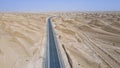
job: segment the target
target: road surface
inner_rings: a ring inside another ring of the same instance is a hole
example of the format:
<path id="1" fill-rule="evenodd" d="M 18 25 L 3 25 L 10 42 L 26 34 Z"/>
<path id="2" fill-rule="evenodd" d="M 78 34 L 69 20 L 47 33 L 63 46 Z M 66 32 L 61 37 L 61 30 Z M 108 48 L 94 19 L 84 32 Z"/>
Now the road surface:
<path id="1" fill-rule="evenodd" d="M 52 17 L 48 18 L 48 20 L 47 25 L 48 23 L 47 28 L 47 47 L 46 52 L 47 56 L 46 54 L 45 68 L 64 68 L 61 58 L 61 54 L 60 54 L 57 42 L 56 43 L 57 40 L 55 36 L 54 30 L 52 25 L 51 20 Z"/>

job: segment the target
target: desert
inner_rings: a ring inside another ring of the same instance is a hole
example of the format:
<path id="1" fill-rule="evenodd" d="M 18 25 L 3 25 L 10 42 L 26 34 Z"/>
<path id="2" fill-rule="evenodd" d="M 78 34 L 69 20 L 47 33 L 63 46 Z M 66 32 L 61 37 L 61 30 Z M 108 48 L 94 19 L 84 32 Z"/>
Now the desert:
<path id="1" fill-rule="evenodd" d="M 120 52 L 119 48 L 120 42 L 120 16 L 119 12 L 70 12 L 68 13 L 60 13 L 57 15 L 59 16 L 54 19 L 53 19 L 55 26 L 56 31 L 62 46 L 63 47 L 64 47 L 68 55 L 69 61 L 70 59 L 69 63 L 71 67 L 72 68 L 119 68 L 120 66 Z"/>
<path id="2" fill-rule="evenodd" d="M 45 58 L 45 54 L 47 35 L 46 37 L 47 31 L 47 19 L 52 16 L 56 17 L 52 18 L 52 22 L 58 41 L 59 45 L 65 65 L 65 68 L 120 68 L 120 46 L 119 48 L 120 42 L 120 12 L 110 12 L 106 11 L 108 12 L 57 12 L 37 13 L 0 13 L 0 68 L 42 68 L 44 63 Z"/>
<path id="3" fill-rule="evenodd" d="M 42 50 L 43 50 L 42 48 L 44 44 L 45 36 L 45 28 L 46 30 L 45 23 L 47 15 L 43 14 L 27 13 L 0 13 L 0 68 L 32 68 L 37 66 L 37 68 L 41 68 L 42 62 L 41 58 L 43 57 L 42 54 Z"/>

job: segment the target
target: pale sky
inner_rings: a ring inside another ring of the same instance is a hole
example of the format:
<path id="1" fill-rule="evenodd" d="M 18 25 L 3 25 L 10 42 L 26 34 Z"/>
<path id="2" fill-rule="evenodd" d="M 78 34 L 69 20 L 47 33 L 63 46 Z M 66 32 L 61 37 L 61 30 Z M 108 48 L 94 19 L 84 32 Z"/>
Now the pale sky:
<path id="1" fill-rule="evenodd" d="M 120 0 L 0 0 L 0 11 L 5 11 L 12 12 L 17 11 L 22 12 L 26 11 L 24 12 L 30 12 L 28 11 L 33 12 L 39 12 L 44 11 L 42 12 L 47 11 L 45 12 L 50 11 L 120 11 Z"/>

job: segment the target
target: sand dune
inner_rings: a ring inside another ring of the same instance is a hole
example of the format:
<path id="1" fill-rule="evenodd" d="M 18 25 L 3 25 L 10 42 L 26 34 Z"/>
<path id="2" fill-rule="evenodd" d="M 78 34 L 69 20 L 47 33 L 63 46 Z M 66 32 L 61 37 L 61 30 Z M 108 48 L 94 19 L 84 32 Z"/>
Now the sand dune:
<path id="1" fill-rule="evenodd" d="M 84 13 L 80 12 L 73 12 L 69 13 L 58 14 L 58 17 L 54 18 L 54 20 L 53 20 L 56 26 L 55 26 L 57 33 L 60 37 L 59 40 L 61 40 L 61 44 L 65 47 L 69 56 L 71 60 L 70 64 L 72 64 L 71 67 L 74 68 L 120 68 L 120 49 L 119 44 L 120 46 L 120 27 L 119 29 L 120 23 L 120 13 L 112 12 L 105 12 L 107 13 L 101 12 L 88 12 Z"/>
<path id="2" fill-rule="evenodd" d="M 46 19 L 51 16 L 57 16 L 52 19 L 54 27 L 55 27 L 56 34 L 59 41 L 60 48 L 63 58 L 65 62 L 66 68 L 116 68 L 120 68 L 120 13 L 118 12 L 58 12 L 52 13 L 40 13 L 42 14 L 36 13 L 0 13 L 0 68 L 42 68 L 43 61 L 45 56 L 44 55 L 44 50 L 46 43 Z"/>
<path id="3" fill-rule="evenodd" d="M 47 15 L 43 14 L 34 14 L 20 13 L 22 14 L 18 13 L 0 13 L 0 68 L 29 68 L 38 67 L 40 68 L 41 64 L 40 63 L 42 63 L 41 59 L 42 55 L 41 54 L 43 47 L 44 43 L 43 41 L 45 38 L 46 21 L 46 17 L 48 17 Z M 39 65 L 36 64 L 38 64 L 39 62 Z"/>

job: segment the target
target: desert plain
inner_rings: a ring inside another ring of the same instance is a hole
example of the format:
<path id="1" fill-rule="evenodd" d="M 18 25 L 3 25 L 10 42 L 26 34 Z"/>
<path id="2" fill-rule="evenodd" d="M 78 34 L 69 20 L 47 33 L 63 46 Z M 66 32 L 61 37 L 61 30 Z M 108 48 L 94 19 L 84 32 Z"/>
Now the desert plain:
<path id="1" fill-rule="evenodd" d="M 120 68 L 120 12 L 58 12 L 38 13 L 2 13 L 1 11 L 0 16 L 0 68 L 42 68 L 44 63 L 45 58 L 45 54 L 47 34 L 47 19 L 51 16 L 56 16 L 52 19 L 52 23 L 54 27 L 58 41 L 61 52 L 64 60 L 65 66 L 67 68 Z"/>

